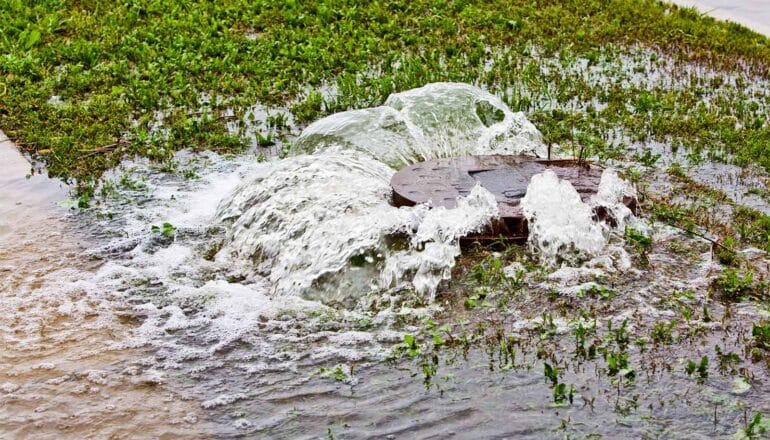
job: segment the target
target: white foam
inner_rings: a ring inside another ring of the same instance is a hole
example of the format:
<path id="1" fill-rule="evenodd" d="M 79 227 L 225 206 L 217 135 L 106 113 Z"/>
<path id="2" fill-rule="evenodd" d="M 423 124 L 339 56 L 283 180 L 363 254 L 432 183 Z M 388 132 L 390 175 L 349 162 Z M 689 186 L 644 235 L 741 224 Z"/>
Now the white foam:
<path id="1" fill-rule="evenodd" d="M 433 83 L 422 87 L 390 95 L 383 106 L 367 109 L 341 112 L 315 122 L 306 128 L 294 144 L 292 152 L 298 154 L 351 149 L 368 154 L 380 161 L 397 168 L 407 164 L 430 159 L 475 154 L 528 154 L 545 157 L 547 150 L 540 133 L 521 112 L 514 113 L 497 97 L 474 86 L 458 83 Z"/>
<path id="2" fill-rule="evenodd" d="M 610 216 L 616 222 L 616 226 L 620 231 L 624 230 L 626 224 L 634 218 L 631 210 L 623 203 L 625 199 L 636 199 L 636 192 L 632 185 L 627 181 L 620 178 L 615 170 L 610 168 L 605 170 L 602 174 L 596 195 L 592 196 L 590 206 L 595 207 L 600 206 L 606 208 Z"/>
<path id="3" fill-rule="evenodd" d="M 532 252 L 538 255 L 542 263 L 557 267 L 564 263 L 570 265 L 576 265 L 600 253 L 607 242 L 603 227 L 594 221 L 592 208 L 582 201 L 579 195 L 569 181 L 559 179 L 551 169 L 533 176 L 521 204 L 524 214 L 529 223 L 529 236 L 528 243 Z"/>

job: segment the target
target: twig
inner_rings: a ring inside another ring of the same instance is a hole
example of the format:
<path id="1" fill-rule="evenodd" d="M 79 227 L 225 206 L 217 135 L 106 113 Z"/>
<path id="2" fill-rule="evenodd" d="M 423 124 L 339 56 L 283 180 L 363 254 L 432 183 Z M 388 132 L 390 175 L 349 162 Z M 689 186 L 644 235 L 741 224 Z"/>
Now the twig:
<path id="1" fill-rule="evenodd" d="M 80 156 L 79 159 L 83 159 L 95 155 L 113 151 L 119 147 L 119 146 L 128 144 L 128 141 L 124 140 L 119 140 L 118 142 L 100 147 L 96 148 L 97 149 L 92 150 L 86 154 Z"/>
<path id="2" fill-rule="evenodd" d="M 666 221 L 652 219 L 653 222 L 657 221 L 664 224 L 701 238 L 729 252 L 735 252 L 735 250 L 727 247 L 723 245 L 717 241 L 703 234 L 697 232 L 677 225 Z M 637 187 L 637 191 L 645 198 L 649 200 L 655 200 L 649 196 L 646 192 L 638 188 Z"/>
<path id="3" fill-rule="evenodd" d="M 734 249 L 731 249 L 723 245 L 716 240 L 712 239 L 705 235 L 676 225 L 671 223 L 666 222 L 661 220 L 656 220 L 669 226 L 687 233 L 694 235 L 703 239 L 729 252 L 735 252 Z"/>

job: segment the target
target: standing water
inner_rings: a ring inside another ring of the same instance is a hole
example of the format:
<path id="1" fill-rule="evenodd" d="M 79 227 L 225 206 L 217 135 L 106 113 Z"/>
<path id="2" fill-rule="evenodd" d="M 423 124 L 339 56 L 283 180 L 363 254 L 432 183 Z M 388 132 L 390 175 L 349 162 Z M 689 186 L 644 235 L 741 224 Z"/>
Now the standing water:
<path id="1" fill-rule="evenodd" d="M 172 395 L 157 388 L 155 380 L 129 364 L 141 356 L 140 352 L 116 348 L 114 344 L 129 336 L 130 327 L 122 324 L 116 313 L 122 305 L 111 300 L 114 294 L 100 290 L 93 282 L 93 272 L 101 263 L 84 255 L 92 239 L 59 203 L 68 195 L 66 187 L 39 174 L 0 131 L 0 161 L 3 165 L 3 174 L 0 178 L 0 334 L 3 342 L 0 359 L 0 432 L 15 438 L 38 438 L 131 437 L 139 427 L 149 436 L 193 434 L 186 426 L 176 427 L 168 422 L 197 412 L 198 408 L 173 399 Z"/>
<path id="2" fill-rule="evenodd" d="M 397 208 L 390 204 L 390 177 L 401 166 L 426 159 L 469 154 L 546 154 L 538 129 L 491 94 L 468 85 L 441 83 L 393 95 L 381 107 L 339 113 L 312 124 L 298 137 L 288 158 L 260 164 L 252 154 L 227 159 L 212 153 L 177 155 L 180 167 L 197 169 L 197 180 L 161 172 L 141 160 L 111 172 L 103 189 L 107 197 L 99 207 L 66 216 L 45 199 L 33 216 L 4 226 L 3 239 L 17 244 L 14 253 L 4 253 L 2 337 L 11 347 L 2 353 L 2 430 L 21 437 L 269 437 L 273 438 L 460 437 L 515 436 L 529 438 L 600 435 L 622 437 L 733 434 L 740 411 L 730 380 L 716 380 L 703 392 L 691 380 L 655 369 L 643 384 L 641 367 L 657 360 L 648 354 L 630 358 L 640 370 L 629 368 L 625 332 L 668 316 L 658 292 L 681 290 L 686 301 L 703 301 L 714 265 L 705 242 L 670 229 L 637 223 L 619 202 L 632 190 L 612 170 L 605 171 L 596 200 L 582 202 L 572 186 L 547 171 L 533 178 L 522 204 L 533 229 L 529 247 L 537 255 L 519 258 L 503 269 L 497 255 L 486 273 L 482 264 L 471 270 L 479 284 L 464 285 L 458 239 L 481 228 L 498 214 L 494 196 L 479 185 L 453 209 L 423 205 Z M 592 202 L 609 206 L 618 227 L 631 224 L 663 243 L 675 243 L 688 258 L 675 258 L 664 246 L 647 251 L 648 268 L 635 267 L 618 237 L 624 231 L 593 221 Z M 584 308 L 602 313 L 601 331 L 608 320 L 614 339 L 585 357 L 595 368 L 555 357 L 573 343 L 573 329 L 582 328 L 596 344 L 600 325 L 587 314 L 571 322 L 551 316 L 549 310 Z M 414 336 L 426 329 L 432 349 L 453 345 L 462 349 L 442 359 Z M 762 376 L 739 392 L 761 405 Z M 499 323 L 510 334 L 496 337 L 484 331 Z M 516 287 L 519 296 L 501 297 L 499 286 Z M 613 370 L 598 367 L 599 358 L 622 364 Z M 32 182 L 15 177 L 5 184 L 14 189 Z M 504 307 L 498 316 L 491 315 L 491 300 Z M 679 368 L 673 349 L 663 361 Z M 466 301 L 450 301 L 458 290 Z M 619 302 L 600 302 L 618 294 Z M 616 291 L 602 286 L 618 282 Z M 688 395 L 690 407 L 679 404 Z"/>

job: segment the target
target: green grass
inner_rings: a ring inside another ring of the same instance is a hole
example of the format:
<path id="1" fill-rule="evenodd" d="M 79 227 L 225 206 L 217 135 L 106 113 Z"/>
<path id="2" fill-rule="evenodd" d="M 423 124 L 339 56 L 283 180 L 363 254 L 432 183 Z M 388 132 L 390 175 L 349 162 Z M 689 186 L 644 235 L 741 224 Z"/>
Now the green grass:
<path id="1" fill-rule="evenodd" d="M 593 64 L 607 62 L 633 46 L 657 48 L 676 59 L 701 62 L 728 71 L 744 69 L 768 79 L 770 41 L 737 25 L 714 21 L 693 11 L 649 0 L 511 0 L 476 1 L 416 0 L 388 2 L 237 0 L 210 2 L 144 0 L 110 1 L 0 0 L 0 127 L 24 149 L 46 164 L 51 175 L 77 182 L 79 192 L 91 193 L 103 171 L 127 157 L 139 155 L 166 162 L 181 148 L 237 153 L 252 143 L 243 130 L 227 130 L 226 122 L 243 120 L 247 108 L 257 102 L 290 109 L 300 125 L 331 112 L 380 104 L 389 93 L 439 81 L 460 81 L 483 85 L 502 96 L 516 110 L 523 110 L 541 128 L 549 142 L 585 148 L 593 155 L 611 156 L 618 146 L 605 141 L 608 128 L 622 127 L 632 140 L 667 139 L 689 148 L 732 152 L 739 163 L 755 162 L 770 168 L 770 135 L 763 104 L 745 102 L 742 95 L 726 95 L 712 106 L 699 105 L 703 87 L 720 88 L 722 83 L 697 84 L 678 90 L 620 87 L 614 80 L 598 86 L 562 72 L 541 73 L 532 49 L 569 67 L 579 57 Z M 562 109 L 572 101 L 603 103 L 604 109 Z M 154 130 L 157 110 L 164 112 L 163 130 Z M 269 133 L 261 133 L 261 145 L 274 142 Z M 333 96 L 321 92 L 330 85 L 337 91 Z M 542 104 L 545 98 L 557 102 L 557 108 Z"/>

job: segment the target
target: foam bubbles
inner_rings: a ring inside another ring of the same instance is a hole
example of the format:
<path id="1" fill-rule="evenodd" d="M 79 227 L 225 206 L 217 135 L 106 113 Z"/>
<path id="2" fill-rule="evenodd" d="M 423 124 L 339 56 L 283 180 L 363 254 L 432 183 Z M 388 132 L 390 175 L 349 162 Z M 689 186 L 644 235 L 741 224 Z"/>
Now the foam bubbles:
<path id="1" fill-rule="evenodd" d="M 548 170 L 532 177 L 525 196 L 521 202 L 524 214 L 529 222 L 529 248 L 540 257 L 541 262 L 554 266 L 564 263 L 575 265 L 601 252 L 607 241 L 602 226 L 594 222 L 592 208 L 582 201 L 580 196 L 569 181 L 559 179 L 553 171 Z"/>

